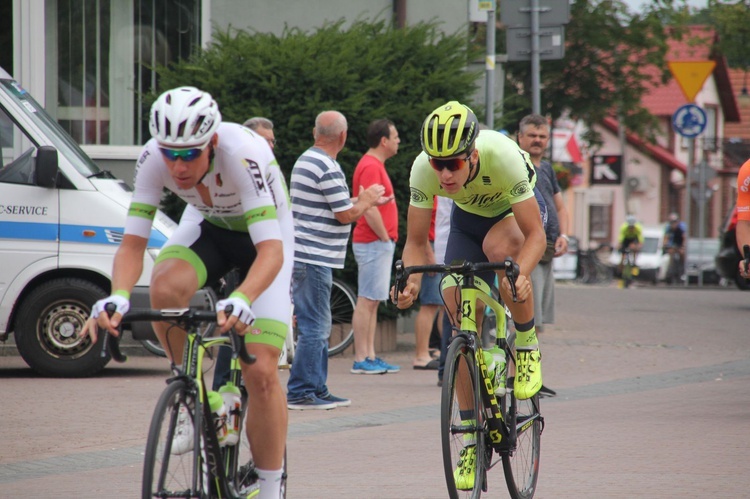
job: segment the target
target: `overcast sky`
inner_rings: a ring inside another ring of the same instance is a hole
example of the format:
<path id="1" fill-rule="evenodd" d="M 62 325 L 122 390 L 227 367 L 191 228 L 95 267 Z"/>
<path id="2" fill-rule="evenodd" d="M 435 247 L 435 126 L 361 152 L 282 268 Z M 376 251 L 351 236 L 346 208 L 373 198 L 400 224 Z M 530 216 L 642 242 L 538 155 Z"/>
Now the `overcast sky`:
<path id="1" fill-rule="evenodd" d="M 633 10 L 638 11 L 642 5 L 650 3 L 650 0 L 624 0 Z M 708 2 L 707 0 L 687 0 L 687 4 L 692 7 L 703 8 L 707 6 Z"/>

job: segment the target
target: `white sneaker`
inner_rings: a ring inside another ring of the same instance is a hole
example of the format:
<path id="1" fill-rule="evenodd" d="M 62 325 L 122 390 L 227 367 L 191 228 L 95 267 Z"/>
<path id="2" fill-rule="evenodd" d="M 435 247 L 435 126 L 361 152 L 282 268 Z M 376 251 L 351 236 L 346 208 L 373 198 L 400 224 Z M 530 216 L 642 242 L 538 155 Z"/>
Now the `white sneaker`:
<path id="1" fill-rule="evenodd" d="M 193 423 L 186 407 L 181 405 L 179 409 L 179 412 L 172 443 L 171 452 L 172 455 L 182 455 L 192 450 L 194 442 L 194 432 Z"/>

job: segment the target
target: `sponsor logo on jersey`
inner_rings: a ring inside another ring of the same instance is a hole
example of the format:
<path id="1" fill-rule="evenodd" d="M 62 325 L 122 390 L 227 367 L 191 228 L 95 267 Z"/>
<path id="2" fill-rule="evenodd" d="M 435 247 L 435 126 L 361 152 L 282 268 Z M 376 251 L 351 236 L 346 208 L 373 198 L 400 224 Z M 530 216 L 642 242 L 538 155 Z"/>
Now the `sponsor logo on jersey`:
<path id="1" fill-rule="evenodd" d="M 411 200 L 416 203 L 424 202 L 428 200 L 428 198 L 426 194 L 420 190 L 413 187 L 411 187 L 410 190 L 411 192 L 410 197 L 411 195 Z"/>
<path id="2" fill-rule="evenodd" d="M 523 195 L 530 191 L 531 189 L 528 181 L 525 180 L 518 183 L 512 188 L 510 192 L 511 196 L 516 197 Z"/>

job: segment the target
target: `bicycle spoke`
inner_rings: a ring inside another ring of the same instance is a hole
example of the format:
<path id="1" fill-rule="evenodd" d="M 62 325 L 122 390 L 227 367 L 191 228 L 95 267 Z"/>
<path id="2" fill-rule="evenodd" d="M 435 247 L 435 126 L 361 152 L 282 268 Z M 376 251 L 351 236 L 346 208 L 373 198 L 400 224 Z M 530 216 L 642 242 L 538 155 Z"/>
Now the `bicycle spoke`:
<path id="1" fill-rule="evenodd" d="M 543 423 L 539 413 L 539 400 L 537 395 L 530 399 L 524 400 L 515 400 L 516 440 L 514 448 L 507 453 L 503 455 L 503 463 L 507 484 L 512 497 L 516 499 L 530 499 L 534 494 L 539 471 L 540 442 Z M 511 395 L 504 398 L 509 399 Z"/>

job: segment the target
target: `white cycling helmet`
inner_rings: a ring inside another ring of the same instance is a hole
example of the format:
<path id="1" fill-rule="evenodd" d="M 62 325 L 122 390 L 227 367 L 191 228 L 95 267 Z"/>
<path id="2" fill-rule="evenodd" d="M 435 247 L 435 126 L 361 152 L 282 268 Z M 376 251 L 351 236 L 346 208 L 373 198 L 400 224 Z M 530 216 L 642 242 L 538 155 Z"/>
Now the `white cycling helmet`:
<path id="1" fill-rule="evenodd" d="M 211 95 L 194 87 L 185 86 L 169 90 L 160 95 L 151 107 L 149 125 L 151 135 L 163 146 L 179 148 L 201 147 L 207 144 L 221 123 L 221 114 L 216 103 Z"/>
<path id="2" fill-rule="evenodd" d="M 632 226 L 633 226 L 636 224 L 637 220 L 635 216 L 633 215 L 629 215 L 626 217 L 626 221 L 627 225 Z"/>

